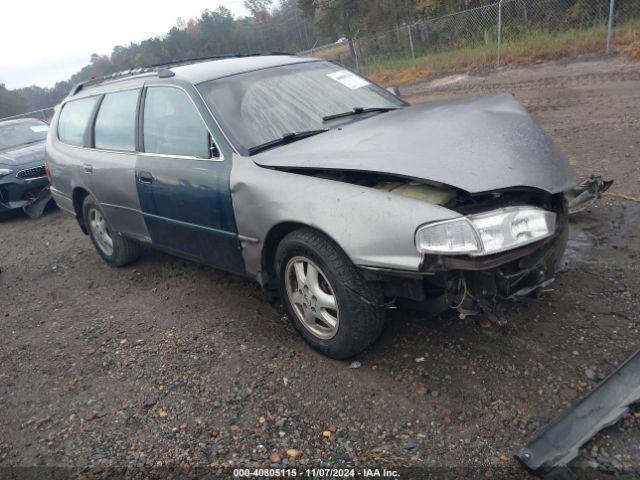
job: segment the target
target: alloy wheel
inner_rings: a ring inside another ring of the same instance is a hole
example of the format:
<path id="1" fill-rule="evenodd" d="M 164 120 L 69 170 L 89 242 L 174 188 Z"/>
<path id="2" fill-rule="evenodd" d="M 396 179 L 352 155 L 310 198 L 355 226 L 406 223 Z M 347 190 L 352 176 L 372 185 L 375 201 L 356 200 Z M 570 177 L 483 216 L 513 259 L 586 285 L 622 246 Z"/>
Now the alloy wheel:
<path id="1" fill-rule="evenodd" d="M 302 256 L 296 256 L 289 260 L 285 269 L 285 279 L 288 298 L 296 315 L 304 327 L 315 336 L 321 339 L 327 340 L 332 338 L 337 334 L 339 326 L 339 314 L 338 303 L 333 289 L 323 271 L 311 260 Z"/>
<path id="2" fill-rule="evenodd" d="M 93 208 L 89 210 L 89 222 L 91 231 L 99 247 L 105 255 L 110 256 L 113 254 L 113 241 L 108 228 L 106 221 L 100 211 Z"/>

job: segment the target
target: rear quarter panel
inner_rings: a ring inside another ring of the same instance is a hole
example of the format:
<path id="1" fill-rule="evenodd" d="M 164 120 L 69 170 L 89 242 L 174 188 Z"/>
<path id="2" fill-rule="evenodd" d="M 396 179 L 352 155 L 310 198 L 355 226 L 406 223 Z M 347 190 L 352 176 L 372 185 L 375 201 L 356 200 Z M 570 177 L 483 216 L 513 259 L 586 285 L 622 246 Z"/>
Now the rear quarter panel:
<path id="1" fill-rule="evenodd" d="M 77 147 L 64 144 L 57 139 L 57 129 L 60 110 L 58 110 L 52 120 L 46 142 L 45 153 L 45 161 L 51 173 L 52 178 L 51 185 L 51 192 L 54 199 L 60 208 L 71 213 L 75 213 L 72 198 L 73 190 L 78 187 L 91 191 L 91 186 L 88 181 L 88 176 L 84 174 L 83 167 L 85 155 L 85 149 L 81 147 Z"/>

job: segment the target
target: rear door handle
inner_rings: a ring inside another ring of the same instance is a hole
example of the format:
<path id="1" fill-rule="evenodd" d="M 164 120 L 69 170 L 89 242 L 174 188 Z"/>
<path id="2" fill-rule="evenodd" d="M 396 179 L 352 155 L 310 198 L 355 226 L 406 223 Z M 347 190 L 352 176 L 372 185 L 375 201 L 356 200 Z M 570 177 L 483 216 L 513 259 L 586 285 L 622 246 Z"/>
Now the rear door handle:
<path id="1" fill-rule="evenodd" d="M 90 164 L 85 164 L 83 165 L 84 169 L 84 172 L 88 174 L 91 174 L 93 171 L 93 166 Z"/>
<path id="2" fill-rule="evenodd" d="M 138 175 L 138 181 L 141 183 L 150 184 L 152 183 L 154 179 L 151 173 L 146 171 L 140 171 Z"/>

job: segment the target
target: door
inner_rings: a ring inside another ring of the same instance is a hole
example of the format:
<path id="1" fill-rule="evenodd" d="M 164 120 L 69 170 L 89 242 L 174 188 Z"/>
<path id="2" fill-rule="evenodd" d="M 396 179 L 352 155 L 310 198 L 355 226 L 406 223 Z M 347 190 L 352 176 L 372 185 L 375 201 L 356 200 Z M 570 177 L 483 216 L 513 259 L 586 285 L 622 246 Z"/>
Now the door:
<path id="1" fill-rule="evenodd" d="M 90 132 L 88 142 L 91 148 L 86 151 L 82 166 L 85 177 L 91 180 L 91 192 L 99 203 L 111 226 L 118 232 L 138 240 L 149 242 L 149 235 L 143 217 L 134 173 L 136 161 L 136 112 L 141 88 L 106 93 L 98 103 L 96 112 L 91 120 L 93 128 Z"/>
<path id="2" fill-rule="evenodd" d="M 162 249 L 236 273 L 244 273 L 244 266 L 234 218 L 229 184 L 230 162 L 221 158 L 211 136 L 195 104 L 185 90 L 176 86 L 154 86 L 145 88 L 140 118 L 140 150 L 136 162 L 136 178 L 144 219 L 154 245 Z"/>

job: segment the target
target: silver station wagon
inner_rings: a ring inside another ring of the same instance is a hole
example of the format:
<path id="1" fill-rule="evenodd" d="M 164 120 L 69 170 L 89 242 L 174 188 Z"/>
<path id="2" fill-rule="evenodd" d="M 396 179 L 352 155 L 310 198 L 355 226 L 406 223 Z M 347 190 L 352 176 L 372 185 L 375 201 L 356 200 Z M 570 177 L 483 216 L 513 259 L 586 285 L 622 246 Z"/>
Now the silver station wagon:
<path id="1" fill-rule="evenodd" d="M 436 314 L 456 308 L 461 316 L 481 314 L 498 324 L 504 323 L 503 301 L 533 295 L 551 282 L 567 241 L 567 207 L 564 193 L 577 184 L 577 177 L 547 135 L 512 95 L 504 94 L 412 107 L 393 94 L 341 66 L 326 61 L 279 54 L 195 60 L 126 72 L 76 85 L 57 112 L 47 138 L 46 157 L 53 197 L 61 208 L 74 215 L 108 265 L 123 266 L 138 258 L 143 244 L 259 281 L 273 299 L 280 298 L 296 328 L 310 345 L 328 356 L 344 359 L 363 350 L 381 334 L 388 309 L 400 307 Z"/>

